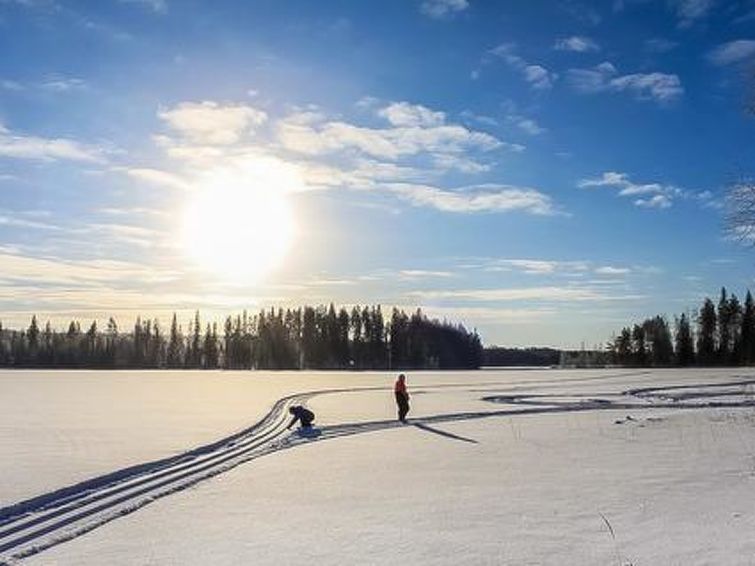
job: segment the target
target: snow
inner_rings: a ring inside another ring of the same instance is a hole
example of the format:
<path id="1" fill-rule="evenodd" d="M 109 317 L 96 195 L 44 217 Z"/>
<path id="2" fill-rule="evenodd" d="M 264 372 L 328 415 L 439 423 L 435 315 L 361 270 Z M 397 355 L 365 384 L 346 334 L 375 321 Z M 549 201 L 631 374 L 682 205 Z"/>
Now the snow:
<path id="1" fill-rule="evenodd" d="M 409 564 L 700 564 L 753 565 L 755 516 L 751 503 L 755 490 L 755 415 L 751 385 L 730 385 L 755 378 L 755 371 L 718 369 L 647 371 L 607 370 L 408 373 L 412 407 L 409 425 L 396 426 L 390 374 L 202 372 L 106 374 L 24 372 L 0 374 L 0 433 L 2 440 L 4 502 L 10 502 L 141 461 L 161 457 L 220 438 L 253 423 L 283 395 L 323 389 L 359 389 L 317 395 L 308 400 L 323 434 L 314 441 L 292 437 L 252 460 L 154 502 L 91 531 L 25 559 L 23 564 L 380 564 L 400 561 Z M 62 445 L 47 438 L 55 428 L 72 440 Z M 664 386 L 664 390 L 623 396 L 630 389 Z M 77 407 L 76 417 L 62 407 Z"/>

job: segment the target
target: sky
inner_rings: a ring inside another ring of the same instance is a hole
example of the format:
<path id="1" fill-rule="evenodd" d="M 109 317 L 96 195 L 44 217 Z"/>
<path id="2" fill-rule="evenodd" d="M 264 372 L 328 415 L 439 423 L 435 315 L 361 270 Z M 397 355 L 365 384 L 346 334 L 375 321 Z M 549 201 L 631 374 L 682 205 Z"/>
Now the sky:
<path id="1" fill-rule="evenodd" d="M 704 296 L 716 297 L 723 285 L 742 297 L 755 275 L 755 250 L 723 235 L 726 189 L 754 173 L 755 120 L 744 111 L 755 57 L 755 2 L 746 0 L 485 1 L 481 0 L 281 1 L 107 0 L 0 0 L 0 319 L 6 327 L 25 327 L 33 313 L 61 328 L 72 318 L 103 323 L 111 314 L 125 328 L 140 314 L 167 322 L 174 311 L 186 322 L 196 308 L 213 321 L 240 310 L 311 304 L 377 304 L 416 309 L 478 329 L 486 345 L 600 346 L 620 327 L 659 313 L 669 317 L 696 310 Z"/>

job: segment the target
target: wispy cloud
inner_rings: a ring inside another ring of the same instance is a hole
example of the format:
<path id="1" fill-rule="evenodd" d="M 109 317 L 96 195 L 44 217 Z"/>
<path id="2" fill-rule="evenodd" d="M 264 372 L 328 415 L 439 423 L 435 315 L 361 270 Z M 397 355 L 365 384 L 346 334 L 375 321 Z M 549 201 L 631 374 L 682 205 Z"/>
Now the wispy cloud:
<path id="1" fill-rule="evenodd" d="M 628 174 L 610 171 L 596 178 L 581 179 L 578 183 L 578 187 L 583 189 L 604 187 L 616 190 L 619 196 L 632 198 L 635 205 L 642 208 L 648 208 L 665 209 L 671 207 L 676 198 L 684 199 L 695 202 L 704 207 L 715 208 L 720 205 L 711 191 L 698 191 L 685 189 L 672 185 L 658 182 L 646 183 L 636 183 L 631 181 Z"/>
<path id="2" fill-rule="evenodd" d="M 665 53 L 670 51 L 679 46 L 678 42 L 673 41 L 663 38 L 652 38 L 644 41 L 643 44 L 645 50 L 651 53 Z"/>
<path id="3" fill-rule="evenodd" d="M 36 81 L 23 81 L 6 79 L 0 81 L 0 88 L 9 91 L 21 92 L 24 91 L 45 91 L 57 94 L 60 94 L 88 89 L 89 85 L 84 79 L 57 74 L 51 74 L 40 80 Z"/>
<path id="4" fill-rule="evenodd" d="M 96 163 L 105 162 L 105 151 L 101 148 L 64 138 L 47 138 L 38 136 L 26 135 L 10 131 L 0 123 L 0 156 L 12 158 L 45 161 L 65 160 Z"/>
<path id="5" fill-rule="evenodd" d="M 393 184 L 389 188 L 401 198 L 416 206 L 428 206 L 442 211 L 460 213 L 503 212 L 519 211 L 535 215 L 550 216 L 558 214 L 556 207 L 549 196 L 535 189 L 523 187 L 488 185 L 451 190 L 442 189 L 434 186 L 411 184 Z"/>
<path id="6" fill-rule="evenodd" d="M 646 208 L 653 208 L 664 209 L 672 206 L 672 199 L 668 195 L 658 194 L 648 198 L 640 198 L 635 200 L 634 204 L 639 207 Z"/>
<path id="7" fill-rule="evenodd" d="M 285 149 L 309 155 L 319 155 L 354 150 L 376 158 L 393 160 L 422 153 L 441 154 L 462 154 L 469 150 L 489 151 L 495 149 L 509 147 L 516 150 L 515 146 L 507 144 L 487 133 L 471 130 L 463 126 L 446 122 L 444 113 L 431 110 L 422 106 L 405 103 L 394 103 L 378 110 L 377 114 L 389 122 L 390 128 L 374 128 L 356 125 L 343 121 L 329 121 L 321 114 L 310 111 L 292 114 L 277 122 L 278 139 Z"/>
<path id="8" fill-rule="evenodd" d="M 419 270 L 421 269 L 406 269 L 399 271 L 399 276 L 405 279 L 414 280 L 428 278 L 449 278 L 454 276 L 453 272 L 447 271 Z"/>
<path id="9" fill-rule="evenodd" d="M 715 3 L 714 0 L 668 0 L 677 17 L 679 27 L 684 28 L 689 27 L 698 21 L 706 17 L 708 13 Z"/>
<path id="10" fill-rule="evenodd" d="M 386 119 L 391 125 L 399 127 L 434 127 L 443 125 L 446 120 L 446 116 L 444 112 L 434 111 L 422 105 L 412 104 L 403 102 L 394 102 L 385 107 L 378 110 L 378 115 Z"/>
<path id="11" fill-rule="evenodd" d="M 3 79 L 5 80 L 0 80 L 0 86 L 3 90 L 10 91 L 19 92 L 25 90 L 25 86 L 21 83 L 17 81 L 8 79 Z"/>
<path id="12" fill-rule="evenodd" d="M 72 77 L 68 77 L 60 75 L 51 75 L 42 81 L 40 85 L 42 89 L 56 93 L 63 93 L 73 91 L 86 89 L 88 85 L 86 81 L 80 78 Z"/>
<path id="13" fill-rule="evenodd" d="M 619 276 L 629 274 L 632 269 L 624 267 L 606 266 L 602 266 L 595 269 L 595 273 L 599 275 Z"/>
<path id="14" fill-rule="evenodd" d="M 235 171 L 233 182 L 259 184 L 259 179 L 272 177 L 259 172 L 260 164 L 275 164 L 276 178 L 291 179 L 287 192 L 305 190 L 342 189 L 379 191 L 415 206 L 425 206 L 449 212 L 499 212 L 519 210 L 542 215 L 557 214 L 556 207 L 547 195 L 534 189 L 501 185 L 478 185 L 449 190 L 440 181 L 447 175 L 479 175 L 492 169 L 496 150 L 523 151 L 525 146 L 504 141 L 486 132 L 452 122 L 446 112 L 406 101 L 382 102 L 372 97 L 359 101 L 358 107 L 384 123 L 378 126 L 332 118 L 315 106 L 293 109 L 278 118 L 244 105 L 220 104 L 216 102 L 182 103 L 157 113 L 173 130 L 154 139 L 185 170 L 140 166 L 114 168 L 140 182 L 180 189 L 201 185 L 201 177 L 214 170 Z M 531 134 L 544 131 L 535 121 L 519 117 L 517 126 Z M 250 176 L 250 167 L 258 173 Z"/>
<path id="15" fill-rule="evenodd" d="M 721 66 L 731 65 L 745 61 L 755 59 L 755 40 L 735 40 L 720 45 L 709 52 L 707 57 L 709 61 L 716 65 Z"/>
<path id="16" fill-rule="evenodd" d="M 121 172 L 136 180 L 150 184 L 174 189 L 187 190 L 190 188 L 190 183 L 175 173 L 151 168 L 127 167 L 116 167 L 112 169 L 117 172 Z"/>
<path id="17" fill-rule="evenodd" d="M 226 145 L 238 142 L 244 134 L 250 133 L 254 127 L 263 124 L 267 119 L 267 113 L 259 109 L 246 105 L 222 104 L 212 101 L 204 101 L 199 103 L 189 102 L 183 102 L 172 108 L 160 111 L 158 116 L 172 128 L 193 141 L 213 145 Z"/>
<path id="18" fill-rule="evenodd" d="M 531 275 L 552 275 L 558 272 L 573 273 L 586 272 L 589 268 L 589 262 L 582 261 L 547 260 L 539 259 L 496 259 L 485 262 L 484 270 L 495 272 L 516 270 Z"/>
<path id="19" fill-rule="evenodd" d="M 420 6 L 420 12 L 429 17 L 436 19 L 441 19 L 449 17 L 464 11 L 469 7 L 468 0 L 424 0 Z"/>
<path id="20" fill-rule="evenodd" d="M 627 197 L 644 196 L 633 200 L 636 206 L 647 208 L 667 208 L 671 206 L 673 196 L 680 195 L 682 191 L 676 187 L 655 183 L 638 184 L 631 181 L 626 173 L 610 172 L 605 172 L 599 178 L 585 179 L 578 182 L 578 187 L 585 188 L 607 187 L 618 190 L 618 196 Z M 644 195 L 648 195 L 646 199 Z"/>
<path id="21" fill-rule="evenodd" d="M 588 287 L 572 287 L 542 286 L 541 287 L 501 288 L 417 291 L 413 294 L 425 300 L 440 299 L 453 299 L 486 302 L 501 302 L 535 300 L 553 302 L 569 302 L 573 301 L 582 302 L 618 301 L 642 299 L 641 295 L 632 294 L 624 295 L 611 295 L 606 293 L 604 289 L 596 289 Z"/>
<path id="22" fill-rule="evenodd" d="M 32 211 L 18 211 L 4 210 L 0 209 L 0 226 L 29 229 L 34 229 L 50 231 L 58 231 L 62 229 L 59 225 L 49 221 L 40 219 L 40 215 Z"/>
<path id="23" fill-rule="evenodd" d="M 524 58 L 517 54 L 516 44 L 512 43 L 503 43 L 488 51 L 488 54 L 493 56 L 502 60 L 508 65 L 521 73 L 525 81 L 529 83 L 532 88 L 538 90 L 546 90 L 551 88 L 559 76 L 541 65 L 529 63 Z"/>
<path id="24" fill-rule="evenodd" d="M 637 73 L 625 75 L 620 75 L 614 65 L 609 62 L 604 62 L 590 69 L 570 69 L 567 73 L 567 79 L 570 85 L 578 92 L 585 94 L 592 94 L 604 92 L 631 92 L 638 100 L 651 100 L 661 103 L 671 102 L 681 96 L 684 92 L 680 79 L 676 74 L 669 74 L 657 72 L 649 73 Z"/>
<path id="25" fill-rule="evenodd" d="M 118 0 L 122 3 L 138 4 L 142 5 L 146 7 L 152 11 L 158 14 L 163 14 L 167 13 L 168 9 L 168 5 L 167 0 Z"/>
<path id="26" fill-rule="evenodd" d="M 588 37 L 582 36 L 572 36 L 570 37 L 557 39 L 554 44 L 554 49 L 562 51 L 569 51 L 582 53 L 589 52 L 596 52 L 600 50 L 600 46 L 595 41 Z"/>
<path id="27" fill-rule="evenodd" d="M 519 129 L 530 135 L 538 135 L 543 133 L 548 130 L 541 126 L 533 119 L 520 116 L 513 117 L 514 122 Z"/>

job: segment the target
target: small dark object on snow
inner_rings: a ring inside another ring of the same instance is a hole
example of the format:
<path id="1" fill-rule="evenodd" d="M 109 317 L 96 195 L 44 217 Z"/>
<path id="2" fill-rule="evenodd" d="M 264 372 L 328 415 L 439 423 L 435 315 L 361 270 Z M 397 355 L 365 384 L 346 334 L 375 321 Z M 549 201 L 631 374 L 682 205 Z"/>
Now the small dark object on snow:
<path id="1" fill-rule="evenodd" d="M 302 406 L 298 405 L 289 408 L 289 413 L 294 416 L 287 427 L 288 430 L 299 420 L 301 428 L 310 429 L 315 418 L 314 413 Z"/>

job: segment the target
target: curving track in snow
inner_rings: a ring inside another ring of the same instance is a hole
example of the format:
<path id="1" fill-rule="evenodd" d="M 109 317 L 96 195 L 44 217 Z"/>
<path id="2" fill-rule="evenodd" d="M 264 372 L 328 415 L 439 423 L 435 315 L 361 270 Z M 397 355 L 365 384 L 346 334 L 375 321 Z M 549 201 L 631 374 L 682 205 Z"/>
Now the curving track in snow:
<path id="1" fill-rule="evenodd" d="M 38 497 L 0 510 L 0 564 L 7 564 L 81 535 L 113 519 L 131 512 L 161 497 L 188 487 L 278 448 L 274 441 L 285 434 L 289 407 L 304 402 L 317 392 L 289 396 L 279 400 L 261 421 L 248 429 L 209 445 L 201 447 L 181 455 L 129 468 Z"/>
<path id="2" fill-rule="evenodd" d="M 287 396 L 276 402 L 268 414 L 256 424 L 236 434 L 177 456 L 135 466 L 102 476 L 22 502 L 0 510 L 0 564 L 9 564 L 86 533 L 114 519 L 132 512 L 153 501 L 229 470 L 243 463 L 280 450 L 294 447 L 311 439 L 287 435 L 288 407 L 301 404 L 318 395 L 383 390 L 383 386 L 321 390 Z M 683 409 L 755 406 L 755 379 L 721 383 L 633 389 L 617 394 L 565 395 L 502 394 L 485 396 L 482 400 L 506 405 L 506 409 L 485 411 L 440 414 L 411 420 L 423 428 L 429 424 L 518 415 L 602 410 Z M 331 439 L 403 426 L 394 419 L 323 426 L 318 440 Z M 465 383 L 427 386 L 422 390 L 465 387 L 484 384 Z M 496 387 L 496 383 L 484 383 L 489 388 Z"/>

